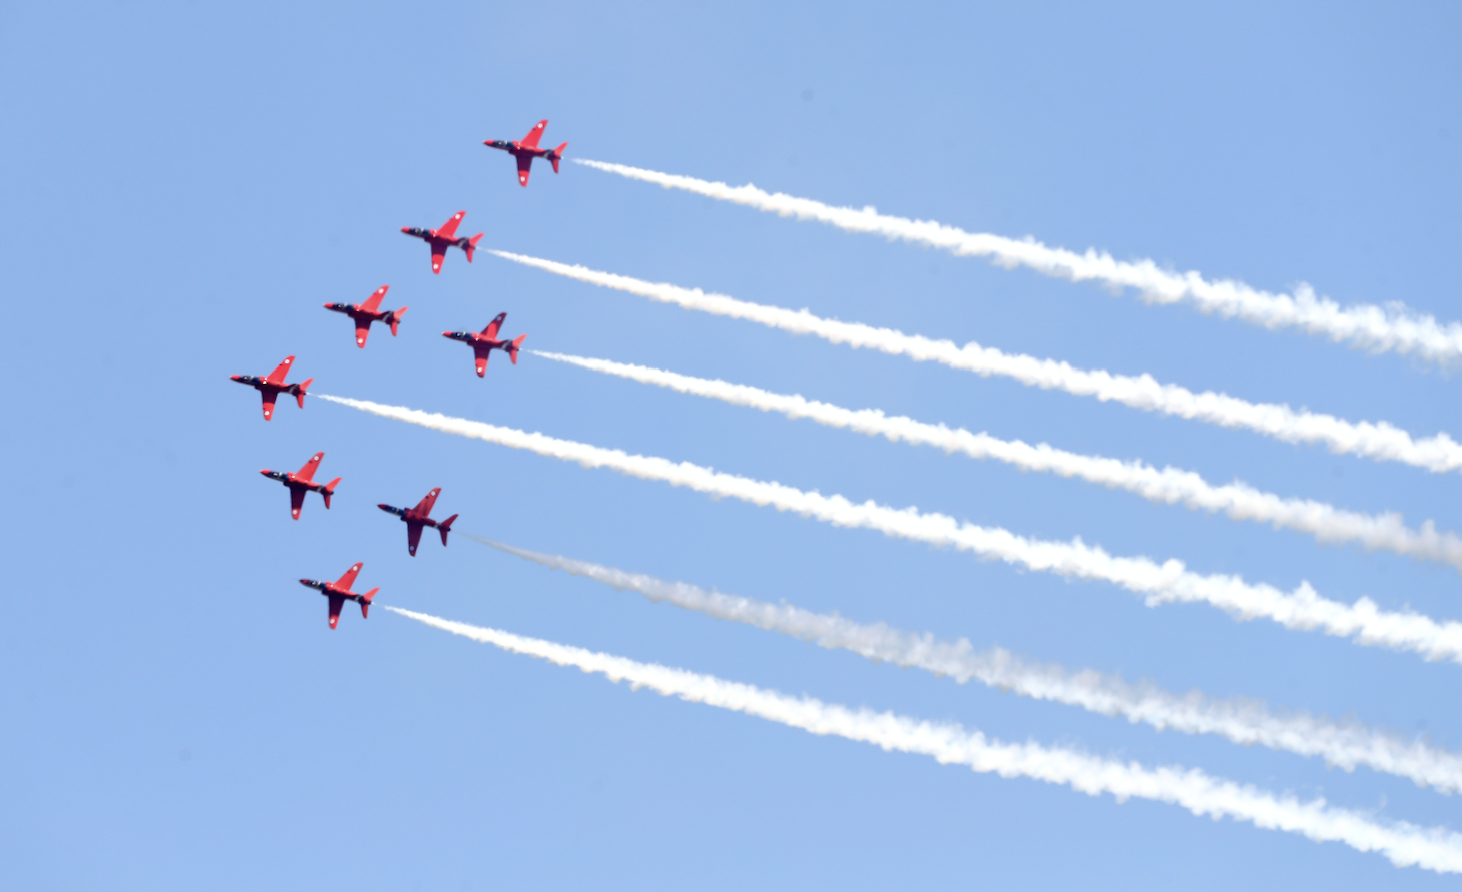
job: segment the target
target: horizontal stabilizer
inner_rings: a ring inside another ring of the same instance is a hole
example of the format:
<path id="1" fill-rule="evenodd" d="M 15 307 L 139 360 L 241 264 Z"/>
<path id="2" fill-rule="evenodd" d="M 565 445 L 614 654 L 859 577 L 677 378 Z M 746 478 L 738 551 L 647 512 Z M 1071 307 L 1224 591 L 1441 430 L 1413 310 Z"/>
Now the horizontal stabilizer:
<path id="1" fill-rule="evenodd" d="M 443 521 L 438 523 L 437 527 L 440 534 L 443 546 L 446 546 L 449 532 L 451 524 L 456 520 L 459 515 L 455 514 Z"/>
<path id="2" fill-rule="evenodd" d="M 402 317 L 409 307 L 404 306 L 388 314 L 387 320 L 393 337 L 397 335 L 398 331 L 398 327 Z"/>
<path id="3" fill-rule="evenodd" d="M 337 477 L 326 485 L 322 493 L 325 506 L 328 510 L 330 507 L 331 497 L 333 496 L 335 488 L 343 478 Z"/>
<path id="4" fill-rule="evenodd" d="M 468 262 L 472 262 L 475 250 L 479 241 L 483 238 L 484 233 L 479 233 L 468 240 L 468 244 L 464 248 Z"/>
<path id="5" fill-rule="evenodd" d="M 379 586 L 372 589 L 368 592 L 360 596 L 360 605 L 363 619 L 368 617 L 368 610 L 371 601 L 375 595 L 379 590 Z"/>
<path id="6" fill-rule="evenodd" d="M 511 362 L 516 365 L 517 356 L 519 352 L 520 348 L 526 337 L 526 334 L 518 337 L 507 347 L 506 352 L 508 352 Z"/>
<path id="7" fill-rule="evenodd" d="M 296 397 L 299 408 L 304 409 L 304 401 L 307 389 L 314 380 L 311 378 L 296 386 L 294 394 Z"/>
<path id="8" fill-rule="evenodd" d="M 566 142 L 561 144 L 548 155 L 549 159 L 552 165 L 553 171 L 557 174 L 559 171 L 559 162 L 562 157 L 568 143 Z"/>

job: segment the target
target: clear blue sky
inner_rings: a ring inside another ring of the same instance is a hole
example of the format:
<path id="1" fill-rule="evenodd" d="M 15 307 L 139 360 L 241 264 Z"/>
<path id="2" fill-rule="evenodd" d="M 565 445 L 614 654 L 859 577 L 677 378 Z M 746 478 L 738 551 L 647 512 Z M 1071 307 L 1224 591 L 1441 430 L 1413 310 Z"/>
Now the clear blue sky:
<path id="1" fill-rule="evenodd" d="M 1174 9 L 1165 4 L 736 4 L 721 11 L 674 4 L 91 4 L 14 5 L 0 34 L 0 266 L 5 272 L 4 586 L 0 599 L 0 886 L 21 889 L 736 889 L 755 888 L 1433 889 L 1455 882 L 1336 845 L 970 771 L 659 697 L 457 639 L 382 612 L 327 629 L 323 599 L 295 583 L 366 562 L 359 583 L 388 603 L 757 684 L 1155 764 L 1174 763 L 1392 818 L 1462 829 L 1458 801 L 1361 768 L 1350 775 L 1295 756 L 1149 729 L 888 667 L 660 606 L 520 562 L 460 538 L 407 557 L 402 526 L 373 506 L 413 503 L 435 485 L 458 528 L 532 548 L 1013 650 L 1030 657 L 1368 721 L 1462 749 L 1461 669 L 1187 606 L 1150 609 L 1113 585 L 1081 584 L 391 423 L 316 400 L 262 422 L 257 397 L 227 376 L 265 373 L 289 353 L 319 391 L 439 411 L 1061 539 L 1079 536 L 1119 553 L 1181 558 L 1194 568 L 1462 618 L 1455 572 L 1145 502 L 1134 496 L 765 416 L 528 358 L 475 378 L 467 351 L 438 332 L 481 327 L 501 310 L 529 347 L 604 356 L 1090 452 L 1196 469 L 1209 478 L 1462 528 L 1461 482 L 1138 412 L 687 312 L 455 252 L 439 277 L 400 226 L 437 226 L 459 208 L 486 245 L 817 312 L 1397 425 L 1419 434 L 1462 431 L 1455 378 L 1425 365 L 1196 313 L 632 183 L 570 164 L 519 189 L 509 159 L 480 145 L 550 119 L 545 142 L 581 156 L 706 177 L 1191 268 L 1277 290 L 1305 280 L 1345 303 L 1399 301 L 1449 320 L 1462 318 L 1454 265 L 1462 229 L 1462 22 L 1452 6 L 1260 3 Z M 378 326 L 363 352 L 324 302 L 363 300 L 382 283 L 411 310 L 395 340 Z M 345 477 L 330 512 L 312 495 L 299 522 L 261 468 L 293 470 L 321 449 L 323 478 Z"/>

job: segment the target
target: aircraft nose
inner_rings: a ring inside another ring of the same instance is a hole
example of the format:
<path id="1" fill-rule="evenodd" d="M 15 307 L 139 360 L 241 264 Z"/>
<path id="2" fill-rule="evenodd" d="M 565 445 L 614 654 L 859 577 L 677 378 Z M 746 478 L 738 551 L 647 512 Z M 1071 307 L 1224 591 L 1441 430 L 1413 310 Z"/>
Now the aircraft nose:
<path id="1" fill-rule="evenodd" d="M 441 333 L 443 337 L 451 338 L 454 334 L 454 332 L 449 331 L 445 331 Z"/>
<path id="2" fill-rule="evenodd" d="M 408 227 L 402 227 L 400 231 L 403 233 L 410 234 L 410 228 Z"/>
<path id="3" fill-rule="evenodd" d="M 261 475 L 263 475 L 267 477 L 272 474 L 272 471 L 268 469 L 260 470 Z"/>
<path id="4" fill-rule="evenodd" d="M 230 376 L 230 380 L 237 382 L 241 381 L 243 376 L 238 375 Z"/>

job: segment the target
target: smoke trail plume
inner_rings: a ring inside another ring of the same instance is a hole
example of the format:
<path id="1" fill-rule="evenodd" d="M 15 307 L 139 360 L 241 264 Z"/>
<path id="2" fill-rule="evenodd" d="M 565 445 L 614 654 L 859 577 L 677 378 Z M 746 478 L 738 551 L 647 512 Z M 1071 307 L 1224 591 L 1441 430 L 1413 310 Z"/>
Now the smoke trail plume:
<path id="1" fill-rule="evenodd" d="M 1272 329 L 1296 328 L 1362 349 L 1414 354 L 1445 364 L 1462 357 L 1462 323 L 1444 323 L 1398 304 L 1341 306 L 1332 299 L 1317 296 L 1309 285 L 1300 284 L 1292 294 L 1264 292 L 1234 280 L 1208 281 L 1195 271 L 1180 273 L 1163 269 L 1150 260 L 1124 262 L 1090 248 L 1084 253 L 1046 246 L 1029 238 L 1018 240 L 986 233 L 970 233 L 947 225 L 880 214 L 871 206 L 860 209 L 833 206 L 780 193 L 772 194 L 750 185 L 740 187 L 610 163 L 575 159 L 580 164 L 630 178 L 800 219 L 821 221 L 851 232 L 869 233 L 943 249 L 957 255 L 987 257 L 1006 269 L 1023 266 L 1046 275 L 1075 282 L 1094 280 L 1113 287 L 1137 289 L 1146 302 L 1158 304 L 1189 302 L 1205 313 L 1240 319 Z"/>
<path id="2" fill-rule="evenodd" d="M 999 647 L 977 652 L 966 638 L 952 642 L 889 627 L 886 623 L 863 624 L 837 615 L 820 614 L 784 603 L 773 604 L 556 555 L 537 553 L 466 533 L 474 541 L 549 568 L 584 577 L 619 590 L 638 592 L 654 603 L 664 602 L 709 616 L 791 636 L 830 649 L 847 650 L 873 661 L 922 670 L 963 683 L 971 680 L 1023 696 L 1075 706 L 1107 716 L 1191 734 L 1214 734 L 1235 742 L 1323 758 L 1328 764 L 1350 771 L 1361 765 L 1449 793 L 1462 791 L 1462 756 L 1371 728 L 1357 721 L 1341 723 L 1304 713 L 1274 713 L 1261 702 L 1245 699 L 1215 699 L 1196 691 L 1181 696 L 1149 684 L 1133 685 L 1117 676 L 1029 661 Z"/>
<path id="3" fill-rule="evenodd" d="M 796 697 L 710 676 L 456 622 L 400 608 L 385 607 L 398 615 L 513 653 L 527 655 L 681 699 L 755 716 L 822 736 L 836 736 L 878 746 L 882 749 L 931 756 L 942 764 L 960 764 L 979 772 L 1023 777 L 1066 786 L 1091 796 L 1110 794 L 1120 801 L 1133 797 L 1178 805 L 1199 816 L 1228 817 L 1264 828 L 1296 833 L 1318 842 L 1340 842 L 1364 852 L 1378 852 L 1398 867 L 1415 866 L 1441 873 L 1462 873 L 1462 835 L 1441 827 L 1427 828 L 1403 822 L 1382 823 L 1356 812 L 1328 805 L 1323 799 L 1302 802 L 1292 796 L 1279 796 L 1187 768 L 1168 766 L 1154 768 L 1102 758 L 1071 749 L 1000 742 L 952 723 L 920 721 L 893 713 L 843 707 L 804 696 Z"/>
<path id="4" fill-rule="evenodd" d="M 1078 540 L 1059 542 L 1028 539 L 1003 529 L 980 527 L 940 514 L 894 509 L 869 501 L 858 505 L 839 495 L 826 496 L 783 485 L 718 472 L 690 463 L 638 455 L 499 426 L 373 402 L 321 395 L 321 399 L 394 420 L 577 463 L 586 468 L 608 468 L 632 476 L 796 513 L 838 526 L 876 530 L 884 535 L 969 551 L 983 557 L 1071 578 L 1105 580 L 1144 596 L 1148 606 L 1172 602 L 1207 602 L 1241 619 L 1266 618 L 1292 629 L 1316 629 L 1366 645 L 1376 645 L 1417 652 L 1429 660 L 1450 659 L 1462 662 L 1462 622 L 1439 622 L 1415 612 L 1383 611 L 1367 597 L 1349 605 L 1321 598 L 1307 582 L 1289 594 L 1267 584 L 1249 584 L 1237 576 L 1197 574 L 1174 558 L 1161 563 L 1145 557 L 1116 557 Z"/>
<path id="5" fill-rule="evenodd" d="M 1176 385 L 1159 383 L 1149 375 L 1125 376 L 1076 368 L 1065 362 L 1005 352 L 971 342 L 961 347 L 948 340 L 938 340 L 888 329 L 822 318 L 809 313 L 743 301 L 728 296 L 657 283 L 501 251 L 492 251 L 496 256 L 573 279 L 720 316 L 743 319 L 796 334 L 813 334 L 830 342 L 906 356 L 917 361 L 934 361 L 986 377 L 1006 377 L 1025 385 L 1120 403 L 1129 407 L 1236 429 L 1245 429 L 1286 442 L 1320 444 L 1337 454 L 1351 454 L 1381 461 L 1396 461 L 1437 473 L 1462 470 L 1462 445 L 1445 433 L 1419 439 L 1387 422 L 1349 422 L 1331 415 L 1294 409 L 1284 404 L 1257 404 L 1212 391 L 1196 393 Z"/>
<path id="6" fill-rule="evenodd" d="M 876 409 L 852 410 L 791 395 L 778 394 L 748 386 L 691 377 L 639 365 L 540 351 L 529 351 L 539 356 L 614 376 L 765 411 L 775 411 L 794 419 L 809 419 L 823 425 L 964 454 L 977 459 L 994 459 L 1028 471 L 1053 473 L 1132 492 L 1156 503 L 1184 505 L 1190 509 L 1224 513 L 1234 520 L 1249 520 L 1308 533 L 1324 544 L 1354 542 L 1370 549 L 1383 549 L 1414 558 L 1442 562 L 1462 570 L 1462 539 L 1452 532 L 1439 532 L 1429 520 L 1418 530 L 1408 529 L 1398 513 L 1375 515 L 1343 510 L 1322 502 L 1281 497 L 1238 482 L 1225 485 L 1211 485 L 1195 473 L 1169 467 L 1160 470 L 1144 463 L 1070 453 L 1044 444 L 1033 446 L 1020 441 L 1004 441 L 985 434 L 918 422 L 906 417 L 890 417 Z"/>

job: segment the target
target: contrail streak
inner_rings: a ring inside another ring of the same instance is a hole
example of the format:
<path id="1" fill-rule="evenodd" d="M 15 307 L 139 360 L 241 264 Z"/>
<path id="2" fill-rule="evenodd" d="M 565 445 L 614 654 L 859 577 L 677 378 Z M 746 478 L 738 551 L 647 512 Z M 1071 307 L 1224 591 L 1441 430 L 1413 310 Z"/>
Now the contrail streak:
<path id="1" fill-rule="evenodd" d="M 1354 542 L 1370 549 L 1383 549 L 1414 558 L 1442 562 L 1462 570 L 1462 539 L 1452 532 L 1439 532 L 1429 520 L 1418 530 L 1408 529 L 1398 513 L 1374 515 L 1340 509 L 1319 501 L 1279 497 L 1239 482 L 1213 486 L 1194 472 L 1168 467 L 1160 470 L 1140 462 L 1084 455 L 1056 449 L 1046 444 L 1032 445 L 889 415 L 875 409 L 852 410 L 794 395 L 778 394 L 748 386 L 686 376 L 644 366 L 542 351 L 530 351 L 535 355 L 602 373 L 733 404 L 782 414 L 793 419 L 809 419 L 823 425 L 964 454 L 977 459 L 994 459 L 1028 471 L 1053 473 L 1132 492 L 1156 503 L 1184 505 L 1190 509 L 1224 513 L 1234 520 L 1249 520 L 1308 533 L 1324 544 Z"/>
<path id="2" fill-rule="evenodd" d="M 805 309 L 795 311 L 663 283 L 655 283 L 578 266 L 494 250 L 496 256 L 573 279 L 712 314 L 751 321 L 796 334 L 810 334 L 855 348 L 868 348 L 921 361 L 934 361 L 986 377 L 1006 377 L 1025 385 L 1120 403 L 1130 407 L 1236 429 L 1245 429 L 1286 442 L 1320 444 L 1337 454 L 1351 454 L 1381 461 L 1396 461 L 1437 473 L 1462 470 L 1462 445 L 1445 433 L 1417 438 L 1387 422 L 1349 422 L 1331 415 L 1292 409 L 1289 405 L 1253 403 L 1212 391 L 1197 393 L 1176 385 L 1160 383 L 1149 375 L 1127 376 L 1076 368 L 1065 362 L 1005 352 L 971 342 L 961 347 L 949 341 L 815 316 Z"/>
<path id="3" fill-rule="evenodd" d="M 919 669 L 965 684 L 969 680 L 1023 696 L 1075 706 L 1100 714 L 1191 734 L 1214 734 L 1243 745 L 1257 744 L 1306 756 L 1319 756 L 1331 765 L 1350 771 L 1361 765 L 1449 793 L 1462 791 L 1462 756 L 1352 722 L 1341 723 L 1304 713 L 1276 714 L 1254 699 L 1213 699 L 1195 690 L 1182 696 L 1147 684 L 1133 686 L 1118 676 L 1029 661 L 999 647 L 977 652 L 966 638 L 953 642 L 889 627 L 886 623 L 862 624 L 838 615 L 820 614 L 787 604 L 773 604 L 556 555 L 535 552 L 465 533 L 471 540 L 546 567 L 584 577 L 619 590 L 638 592 L 654 603 L 664 602 L 717 619 L 736 622 L 798 638 L 829 649 L 847 650 L 870 660 Z"/>
<path id="4" fill-rule="evenodd" d="M 1318 629 L 1328 634 L 1351 638 L 1358 644 L 1383 646 L 1416 652 L 1431 660 L 1450 659 L 1462 662 L 1462 622 L 1439 622 L 1415 612 L 1383 611 L 1367 597 L 1349 605 L 1321 598 L 1307 582 L 1288 594 L 1271 585 L 1248 583 L 1236 576 L 1195 574 L 1174 558 L 1161 563 L 1145 557 L 1116 557 L 1080 541 L 1059 542 L 1028 539 L 999 528 L 979 527 L 942 514 L 887 508 L 870 500 L 858 505 L 839 495 L 826 496 L 775 483 L 727 474 L 689 463 L 638 455 L 494 425 L 366 401 L 321 395 L 321 399 L 387 418 L 577 463 L 586 468 L 608 468 L 628 475 L 796 513 L 838 526 L 871 529 L 890 536 L 973 552 L 980 556 L 1070 578 L 1105 580 L 1145 596 L 1148 606 L 1172 602 L 1207 602 L 1240 619 L 1267 618 L 1291 629 Z"/>
<path id="5" fill-rule="evenodd" d="M 1434 316 L 1413 311 L 1400 304 L 1342 306 L 1332 299 L 1317 296 L 1310 286 L 1300 283 L 1293 294 L 1265 292 L 1234 280 L 1209 281 L 1193 270 L 1181 273 L 1163 269 L 1150 260 L 1118 262 L 1110 254 L 1089 249 L 1084 253 L 1049 247 L 1029 238 L 1019 240 L 986 233 L 972 233 L 939 223 L 880 214 L 871 206 L 860 209 L 833 206 L 780 193 L 772 194 L 750 185 L 735 187 L 722 183 L 584 159 L 574 159 L 577 163 L 633 179 L 682 190 L 801 220 L 815 220 L 852 232 L 868 233 L 943 249 L 957 255 L 987 257 L 1007 270 L 1021 265 L 1049 276 L 1076 282 L 1091 280 L 1120 288 L 1136 288 L 1146 302 L 1157 304 L 1189 302 L 1205 313 L 1244 320 L 1270 329 L 1295 328 L 1373 352 L 1394 351 L 1448 364 L 1462 357 L 1462 323 L 1440 323 Z"/>
<path id="6" fill-rule="evenodd" d="M 921 721 L 893 713 L 849 708 L 805 696 L 797 697 L 707 675 L 629 659 L 387 606 L 387 610 L 433 627 L 514 653 L 527 655 L 666 695 L 754 716 L 822 736 L 835 736 L 878 746 L 882 749 L 930 756 L 943 764 L 960 764 L 977 771 L 1064 785 L 1088 795 L 1112 794 L 1119 802 L 1131 797 L 1176 804 L 1199 816 L 1228 817 L 1264 828 L 1296 833 L 1318 842 L 1341 842 L 1363 852 L 1379 852 L 1398 867 L 1415 866 L 1441 873 L 1462 873 L 1462 835 L 1442 827 L 1427 828 L 1403 822 L 1382 823 L 1356 812 L 1328 805 L 1323 799 L 1302 802 L 1291 795 L 1279 796 L 1188 768 L 1168 766 L 1154 768 L 1102 758 L 1071 749 L 1001 742 L 953 723 Z"/>

